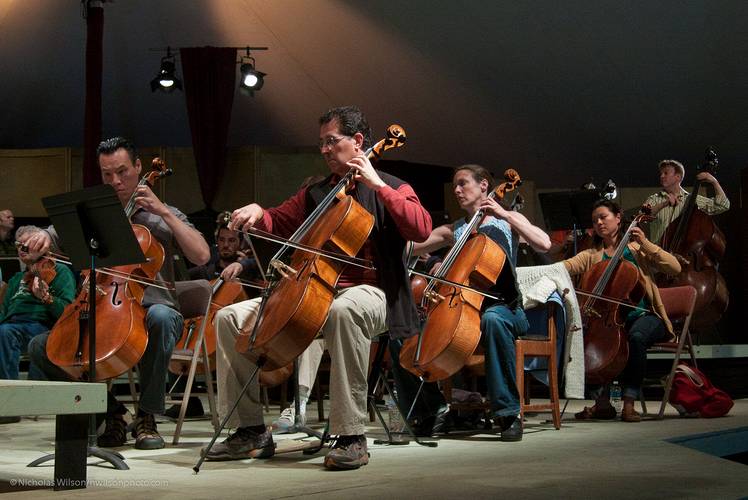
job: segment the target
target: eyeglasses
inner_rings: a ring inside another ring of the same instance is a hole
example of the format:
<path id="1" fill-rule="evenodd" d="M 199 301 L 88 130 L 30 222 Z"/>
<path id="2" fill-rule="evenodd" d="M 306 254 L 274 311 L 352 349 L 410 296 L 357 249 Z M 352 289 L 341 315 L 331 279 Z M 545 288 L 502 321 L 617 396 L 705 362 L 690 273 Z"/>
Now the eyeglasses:
<path id="1" fill-rule="evenodd" d="M 351 138 L 348 136 L 329 136 L 324 139 L 319 141 L 318 146 L 320 150 L 327 148 L 331 148 L 343 139 L 346 138 Z"/>

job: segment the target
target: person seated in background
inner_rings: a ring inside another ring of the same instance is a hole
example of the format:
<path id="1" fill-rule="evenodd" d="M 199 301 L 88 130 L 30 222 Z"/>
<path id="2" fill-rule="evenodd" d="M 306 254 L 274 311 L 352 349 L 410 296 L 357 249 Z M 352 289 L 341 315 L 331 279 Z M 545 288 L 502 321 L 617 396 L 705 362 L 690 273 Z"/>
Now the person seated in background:
<path id="1" fill-rule="evenodd" d="M 6 275 L 4 279 L 3 275 L 5 261 L 10 260 L 14 257 L 17 257 L 15 242 L 13 235 L 14 223 L 14 217 L 11 209 L 0 210 L 0 282 L 10 279 L 12 272 L 7 267 L 5 270 Z"/>
<path id="2" fill-rule="evenodd" d="M 0 255 L 5 256 L 13 256 L 17 255 L 13 237 L 14 221 L 14 215 L 10 209 L 0 210 Z"/>
<path id="3" fill-rule="evenodd" d="M 43 229 L 33 226 L 21 226 L 15 235 L 19 244 L 18 256 L 27 267 L 26 272 L 18 272 L 9 280 L 7 292 L 0 307 L 0 379 L 19 379 L 19 359 L 21 354 L 27 350 L 28 343 L 34 336 L 46 332 L 52 327 L 67 305 L 71 303 L 75 296 L 75 280 L 72 272 L 67 266 L 47 260 L 39 253 L 30 251 L 25 246 L 29 238 Z M 35 380 L 46 380 L 43 372 L 34 364 L 30 362 L 28 378 Z M 3 417 L 2 423 L 18 421 L 19 417 Z M 44 279 L 53 275 L 52 279 L 47 283 Z"/>
<path id="4" fill-rule="evenodd" d="M 227 228 L 228 217 L 221 213 L 217 219 L 218 226 L 215 232 L 216 243 L 211 248 L 211 258 L 207 264 L 193 267 L 188 270 L 189 278 L 193 280 L 202 279 L 212 281 L 219 277 L 225 281 L 229 281 L 238 278 L 244 281 L 251 281 L 258 277 L 257 265 L 254 258 L 248 258 L 241 250 L 241 242 L 239 233 Z M 199 417 L 204 415 L 204 410 L 200 398 L 196 396 L 190 396 L 185 417 Z M 169 374 L 169 384 L 172 393 L 179 393 L 184 392 L 186 381 L 185 377 L 178 378 L 173 374 Z M 167 418 L 178 419 L 181 404 L 174 404 L 167 409 L 164 414 Z M 255 294 L 253 290 L 247 294 Z"/>
<path id="5" fill-rule="evenodd" d="M 220 276 L 225 282 L 237 278 L 244 280 L 250 280 L 255 278 L 257 274 L 257 265 L 255 259 L 246 255 L 241 249 L 241 238 L 239 232 L 228 229 L 227 222 L 219 222 L 215 235 L 216 244 L 211 248 L 211 258 L 207 264 L 190 268 L 188 272 L 191 279 L 202 279 L 213 280 Z M 224 220 L 223 214 L 219 214 L 218 221 Z"/>
<path id="6" fill-rule="evenodd" d="M 306 407 L 312 388 L 314 384 L 319 366 L 325 350 L 325 340 L 321 338 L 314 340 L 304 352 L 299 356 L 298 360 L 299 408 L 299 425 L 305 425 L 306 421 Z M 271 425 L 274 432 L 280 434 L 292 431 L 295 423 L 295 399 L 290 402 L 289 407 L 285 408 L 281 413 L 278 419 L 274 420 Z"/>

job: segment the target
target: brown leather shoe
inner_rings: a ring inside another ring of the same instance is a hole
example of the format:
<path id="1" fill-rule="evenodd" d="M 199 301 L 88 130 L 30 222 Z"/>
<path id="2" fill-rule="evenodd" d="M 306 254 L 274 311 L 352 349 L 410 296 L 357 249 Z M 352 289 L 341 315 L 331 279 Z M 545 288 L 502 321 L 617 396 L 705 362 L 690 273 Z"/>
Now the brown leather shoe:
<path id="1" fill-rule="evenodd" d="M 575 413 L 575 419 L 580 420 L 611 420 L 616 418 L 616 409 L 612 406 L 607 406 L 598 408 L 596 404 L 591 407 L 585 407 L 582 411 Z"/>
<path id="2" fill-rule="evenodd" d="M 633 406 L 624 406 L 621 413 L 621 420 L 625 422 L 640 422 L 641 418 L 640 414 L 636 411 Z"/>

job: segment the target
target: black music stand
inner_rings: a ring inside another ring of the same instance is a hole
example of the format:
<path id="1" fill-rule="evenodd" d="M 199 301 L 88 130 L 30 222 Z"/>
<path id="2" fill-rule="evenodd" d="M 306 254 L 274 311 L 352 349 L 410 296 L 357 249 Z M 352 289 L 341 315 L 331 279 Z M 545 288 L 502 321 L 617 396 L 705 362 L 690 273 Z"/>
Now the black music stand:
<path id="1" fill-rule="evenodd" d="M 596 190 L 578 190 L 576 191 L 568 191 L 544 193 L 538 194 L 547 231 L 564 230 L 572 230 L 574 237 L 574 255 L 577 253 L 577 231 L 591 228 L 592 205 L 601 198 Z"/>
<path id="2" fill-rule="evenodd" d="M 41 200 L 60 238 L 75 270 L 90 269 L 89 280 L 89 312 L 88 316 L 89 350 L 89 370 L 87 380 L 96 381 L 95 345 L 96 337 L 96 301 L 91 299 L 96 297 L 96 268 L 103 266 L 110 267 L 147 262 L 134 233 L 132 227 L 114 190 L 111 185 L 101 185 L 94 187 L 47 197 Z M 97 430 L 95 413 L 89 416 L 89 426 L 87 456 L 94 456 L 112 464 L 116 469 L 123 470 L 129 469 L 120 453 L 101 449 L 96 446 Z M 36 466 L 56 457 L 52 454 L 33 461 L 29 466 Z M 64 460 L 56 460 L 55 469 L 58 462 L 64 462 L 69 457 L 60 457 Z"/>

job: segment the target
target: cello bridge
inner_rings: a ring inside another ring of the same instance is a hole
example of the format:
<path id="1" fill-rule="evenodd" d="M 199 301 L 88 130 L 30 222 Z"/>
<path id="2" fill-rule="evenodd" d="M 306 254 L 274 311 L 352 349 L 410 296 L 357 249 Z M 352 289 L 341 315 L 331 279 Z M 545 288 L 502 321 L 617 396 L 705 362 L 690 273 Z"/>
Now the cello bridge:
<path id="1" fill-rule="evenodd" d="M 434 291 L 428 291 L 424 293 L 424 295 L 429 301 L 433 303 L 437 303 L 444 300 L 446 298 L 445 297 Z"/>
<path id="2" fill-rule="evenodd" d="M 294 276 L 298 272 L 293 268 L 284 263 L 277 259 L 271 260 L 271 266 L 274 267 L 283 278 L 290 279 L 290 275 L 293 274 Z"/>
<path id="3" fill-rule="evenodd" d="M 674 253 L 674 255 L 681 265 L 687 266 L 690 265 L 691 262 L 683 256 L 677 253 Z"/>
<path id="4" fill-rule="evenodd" d="M 584 314 L 589 317 L 592 316 L 596 317 L 597 318 L 601 318 L 602 316 L 593 308 L 587 308 L 584 310 Z"/>

